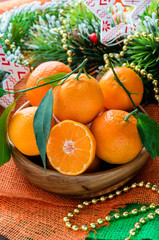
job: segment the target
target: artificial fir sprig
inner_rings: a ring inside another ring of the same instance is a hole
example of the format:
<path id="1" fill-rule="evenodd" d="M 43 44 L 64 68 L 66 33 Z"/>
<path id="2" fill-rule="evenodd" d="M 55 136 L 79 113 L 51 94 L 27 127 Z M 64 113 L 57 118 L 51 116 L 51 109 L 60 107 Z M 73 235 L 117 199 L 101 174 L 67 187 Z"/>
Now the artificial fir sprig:
<path id="1" fill-rule="evenodd" d="M 141 17 L 141 19 L 142 21 L 144 17 L 147 16 L 151 17 L 151 15 L 154 11 L 157 15 L 157 19 L 159 19 L 159 0 L 152 0 L 151 4 L 150 5 L 145 11 Z"/>
<path id="2" fill-rule="evenodd" d="M 71 65 L 73 68 L 77 66 L 79 61 L 81 61 L 86 57 L 88 58 L 88 62 L 86 68 L 89 73 L 97 70 L 99 65 L 100 66 L 104 64 L 102 57 L 104 53 L 115 52 L 119 51 L 122 47 L 120 45 L 107 47 L 103 44 L 100 41 L 101 25 L 101 21 L 90 11 L 86 7 L 83 2 L 78 3 L 80 4 L 76 4 L 75 3 L 74 8 L 69 9 L 67 13 L 69 16 L 66 21 L 64 25 L 64 32 L 69 33 L 67 39 L 66 43 L 68 47 L 68 49 L 66 49 L 66 53 L 69 48 L 72 52 L 72 61 Z M 118 24 L 114 22 L 113 17 L 112 18 L 112 27 Z M 96 41 L 93 41 L 92 36 L 93 33 L 96 37 Z"/>
<path id="3" fill-rule="evenodd" d="M 138 37 L 132 39 L 127 46 L 127 48 L 126 57 L 128 61 L 133 62 L 138 65 L 139 65 L 150 73 L 152 73 L 154 77 L 159 79 L 159 67 L 158 69 L 159 63 L 159 25 L 158 20 L 155 13 L 152 13 L 152 17 L 150 17 L 146 16 L 143 21 L 142 21 L 138 27 Z"/>
<path id="4" fill-rule="evenodd" d="M 43 5 L 40 4 L 40 2 L 35 2 L 28 4 L 23 5 L 10 11 L 11 12 L 6 12 L 0 16 L 0 42 L 6 54 L 10 59 L 10 55 L 12 56 L 10 60 L 21 64 L 28 65 L 29 59 L 33 59 L 33 53 L 28 51 L 27 45 L 31 38 L 31 31 L 33 31 L 35 24 L 40 25 L 42 17 L 46 21 L 48 21 L 48 16 L 52 16 L 52 18 L 59 19 L 60 17 L 60 10 L 66 8 L 73 0 L 68 0 L 67 2 L 63 0 L 59 0 L 58 2 L 54 1 L 46 3 Z M 41 56 L 39 56 L 39 63 L 45 60 L 43 58 L 41 61 Z M 61 22 L 59 22 L 59 27 L 61 26 Z M 49 46 L 48 41 L 46 46 Z M 51 28 L 51 25 L 48 27 Z"/>

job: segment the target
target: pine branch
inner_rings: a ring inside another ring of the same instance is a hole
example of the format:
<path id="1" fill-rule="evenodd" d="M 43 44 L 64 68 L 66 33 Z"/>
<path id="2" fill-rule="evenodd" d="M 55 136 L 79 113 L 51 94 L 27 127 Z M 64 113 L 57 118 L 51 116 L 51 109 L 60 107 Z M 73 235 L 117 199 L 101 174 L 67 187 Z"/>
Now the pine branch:
<path id="1" fill-rule="evenodd" d="M 133 40 L 129 42 L 129 43 L 127 47 L 128 48 L 126 58 L 130 61 L 135 63 L 135 64 L 139 65 L 150 73 L 152 73 L 156 79 L 159 79 L 159 67 L 158 69 L 159 63 L 159 41 L 156 39 L 159 38 L 159 26 L 158 19 L 155 17 L 157 16 L 154 12 L 151 17 L 145 17 L 145 18 L 141 23 L 140 28 L 139 26 L 138 32 L 144 32 L 148 34 L 145 37 L 141 36 L 137 38 L 133 38 Z M 148 35 L 151 34 L 150 36 Z"/>

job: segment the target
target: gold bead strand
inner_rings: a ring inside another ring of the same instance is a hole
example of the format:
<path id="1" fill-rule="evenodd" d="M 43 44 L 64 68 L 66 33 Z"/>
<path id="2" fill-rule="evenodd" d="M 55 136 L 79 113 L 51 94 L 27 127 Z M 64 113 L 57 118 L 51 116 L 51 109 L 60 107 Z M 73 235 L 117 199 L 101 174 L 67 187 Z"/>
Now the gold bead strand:
<path id="1" fill-rule="evenodd" d="M 144 69 L 140 69 L 142 68 L 140 66 L 136 66 L 133 62 L 131 64 L 130 62 L 130 67 L 138 72 L 143 76 L 144 76 L 149 80 L 151 80 L 153 85 L 154 85 L 154 88 L 153 89 L 155 94 L 155 98 L 157 101 L 159 105 L 159 97 L 158 93 L 159 95 L 158 80 L 155 80 L 152 74 L 150 73 L 146 73 L 148 72 Z"/>
<path id="2" fill-rule="evenodd" d="M 70 66 L 73 60 L 72 58 L 73 54 L 72 50 L 68 49 L 67 41 L 68 37 L 68 35 L 65 31 L 64 33 L 64 30 L 60 30 L 59 32 L 62 38 L 61 40 L 63 47 L 63 48 L 66 52 L 68 57 L 67 60 L 69 66 Z"/>
<path id="3" fill-rule="evenodd" d="M 66 31 L 64 26 L 65 26 L 67 21 L 66 18 L 65 20 L 63 16 L 65 11 L 63 10 L 65 9 L 61 9 L 60 11 L 61 17 L 60 19 L 63 24 L 62 24 L 63 26 L 61 30 L 59 32 L 62 38 L 61 40 L 63 47 L 63 48 L 66 52 L 68 57 L 67 58 L 68 66 L 70 67 L 73 60 L 72 57 L 73 53 L 72 50 L 69 50 L 68 47 L 67 41 L 68 37 L 68 33 Z M 68 8 L 69 4 L 66 6 L 66 10 Z"/>
<path id="4" fill-rule="evenodd" d="M 130 234 L 129 237 L 125 238 L 125 240 L 130 240 L 131 238 L 131 236 L 135 236 L 137 229 L 138 231 L 141 227 L 141 225 L 145 224 L 147 220 L 153 220 L 157 214 L 158 216 L 159 214 L 159 209 L 158 207 L 155 211 L 155 213 L 148 213 L 147 217 L 143 217 L 139 219 L 139 222 L 137 222 L 134 224 L 134 228 L 132 229 L 130 229 L 129 234 Z"/>
<path id="5" fill-rule="evenodd" d="M 109 60 L 108 59 L 109 55 L 108 54 L 104 54 L 103 57 L 105 64 L 104 69 L 105 67 L 106 72 L 109 68 Z"/>
<path id="6" fill-rule="evenodd" d="M 115 195 L 117 196 L 121 194 L 123 192 L 121 191 L 126 192 L 130 190 L 130 188 L 128 187 L 124 187 L 123 190 L 117 190 L 115 194 L 110 194 L 107 196 L 102 196 L 98 199 L 94 198 L 90 201 L 85 201 L 81 204 L 78 205 L 77 208 L 75 208 L 73 212 L 69 212 L 67 216 L 63 218 L 63 220 L 65 223 L 66 227 L 70 228 L 75 231 L 79 230 L 77 229 L 81 229 L 85 231 L 86 231 L 91 228 L 92 229 L 96 228 L 98 224 L 99 225 L 100 225 L 104 223 L 104 221 L 111 221 L 113 218 L 118 219 L 121 217 L 117 214 L 116 214 L 113 216 L 106 215 L 105 219 L 99 218 L 96 223 L 90 223 L 90 226 L 88 226 L 85 224 L 80 227 L 79 227 L 76 225 L 72 225 L 70 221 L 70 218 L 73 218 L 75 214 L 79 214 L 80 210 L 86 206 L 88 206 L 90 204 L 95 204 L 100 201 L 103 202 L 107 200 L 107 199 L 111 199 L 115 197 Z"/>
<path id="7" fill-rule="evenodd" d="M 9 39 L 5 39 L 5 41 L 4 41 L 7 46 L 10 46 L 11 44 L 10 40 Z"/>
<path id="8" fill-rule="evenodd" d="M 69 212 L 67 216 L 62 219 L 65 223 L 66 227 L 67 227 L 75 231 L 79 230 L 87 231 L 91 229 L 95 229 L 98 225 L 102 225 L 105 222 L 110 222 L 113 220 L 117 220 L 121 218 L 126 218 L 131 215 L 136 215 L 140 213 L 143 213 L 151 209 L 155 211 L 154 213 L 150 212 L 151 213 L 148 213 L 147 217 L 141 217 L 138 222 L 134 224 L 134 228 L 129 231 L 129 237 L 125 238 L 125 240 L 130 240 L 132 236 L 136 235 L 136 231 L 140 229 L 141 225 L 145 223 L 148 219 L 153 220 L 157 214 L 158 216 L 159 214 L 159 204 L 152 203 L 148 206 L 143 205 L 139 210 L 137 209 L 133 209 L 129 212 L 125 210 L 122 214 L 120 213 L 116 213 L 113 215 L 106 215 L 104 219 L 102 218 L 97 219 L 97 221 L 95 222 L 90 223 L 90 225 L 84 224 L 80 227 L 74 224 L 74 225 L 71 224 L 70 219 L 74 217 L 75 215 L 80 213 L 80 210 L 87 206 L 91 204 L 95 204 L 99 202 L 103 202 L 107 200 L 109 200 L 115 197 L 120 195 L 125 192 L 125 193 L 132 189 L 134 189 L 138 187 L 145 187 L 146 189 L 150 189 L 154 192 L 157 192 L 159 195 L 159 189 L 157 185 L 153 185 L 149 182 L 145 183 L 142 181 L 138 183 L 133 183 L 130 187 L 126 186 L 121 190 L 116 190 L 113 194 L 111 193 L 107 196 L 102 196 L 99 198 L 94 198 L 90 201 L 83 201 L 83 203 L 82 204 L 78 204 L 77 208 L 75 208 L 73 212 Z"/>

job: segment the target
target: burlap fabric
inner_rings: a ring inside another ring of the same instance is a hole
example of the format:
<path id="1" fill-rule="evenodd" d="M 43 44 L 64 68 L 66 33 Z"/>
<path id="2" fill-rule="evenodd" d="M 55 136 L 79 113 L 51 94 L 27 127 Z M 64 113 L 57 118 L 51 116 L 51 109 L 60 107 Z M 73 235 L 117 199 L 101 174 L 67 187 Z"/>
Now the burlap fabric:
<path id="1" fill-rule="evenodd" d="M 0 168 L 0 234 L 6 237 L 10 240 L 51 240 L 55 239 L 64 240 L 74 240 L 85 239 L 87 233 L 82 231 L 74 232 L 66 228 L 63 221 L 63 217 L 67 215 L 68 211 L 72 211 L 77 205 L 83 201 L 82 199 L 73 199 L 46 192 L 36 187 L 25 179 L 19 170 L 15 166 L 13 159 L 12 159 Z M 95 205 L 91 205 L 83 210 L 76 218 L 75 222 L 81 224 L 93 222 L 97 220 L 97 218 L 102 217 L 114 210 L 120 207 L 124 208 L 127 204 L 134 203 L 149 204 L 153 202 L 158 204 L 158 195 L 149 190 L 142 189 L 134 189 L 114 199 L 104 203 L 100 203 Z M 159 184 L 159 158 L 153 159 L 149 158 L 146 164 L 141 170 L 130 182 L 137 182 L 142 181 L 147 182 L 149 181 L 153 184 Z M 156 105 L 151 105 L 145 108 L 150 116 L 159 122 L 159 107 Z M 25 88 L 26 79 L 24 79 L 16 85 L 15 90 L 21 89 Z M 18 102 L 14 111 L 15 111 L 27 100 L 26 95 L 24 95 Z M 0 113 L 2 114 L 4 108 L 0 107 Z M 109 232 L 109 226 L 107 230 Z M 112 240 L 117 240 L 117 238 Z"/>

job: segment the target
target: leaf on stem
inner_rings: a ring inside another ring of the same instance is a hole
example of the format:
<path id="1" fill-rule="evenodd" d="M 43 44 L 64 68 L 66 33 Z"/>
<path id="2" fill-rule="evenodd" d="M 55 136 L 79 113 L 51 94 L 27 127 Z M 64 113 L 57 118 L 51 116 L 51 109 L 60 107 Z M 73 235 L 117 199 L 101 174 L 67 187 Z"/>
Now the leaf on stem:
<path id="1" fill-rule="evenodd" d="M 65 79 L 65 76 L 69 73 L 60 72 L 62 73 L 58 73 L 48 77 L 40 79 L 39 80 L 37 84 L 42 80 L 43 81 L 47 83 L 49 83 L 51 81 L 55 80 L 55 82 L 49 84 L 53 87 L 57 85 L 57 81 L 59 81 L 63 79 L 64 77 Z"/>
<path id="2" fill-rule="evenodd" d="M 40 103 L 38 108 L 35 114 L 34 119 L 33 125 L 34 127 L 34 131 L 38 148 L 40 153 L 45 171 L 46 171 L 46 145 L 47 141 L 50 131 L 51 123 L 53 112 L 53 97 L 52 88 L 51 88 L 44 97 Z"/>
<path id="3" fill-rule="evenodd" d="M 154 160 L 157 157 L 155 156 L 159 156 L 159 125 L 157 122 L 147 115 L 142 113 L 138 113 L 137 123 L 137 127 L 141 140 L 141 141 L 143 145 Z"/>
<path id="4" fill-rule="evenodd" d="M 0 88 L 0 99 L 6 92 L 4 89 Z"/>
<path id="5" fill-rule="evenodd" d="M 8 121 L 10 114 L 12 110 L 15 106 L 17 101 L 23 94 L 21 94 L 14 102 L 5 109 L 0 119 L 0 166 L 1 166 L 10 160 L 11 155 L 10 153 L 10 149 L 8 144 L 7 135 L 7 131 Z"/>

